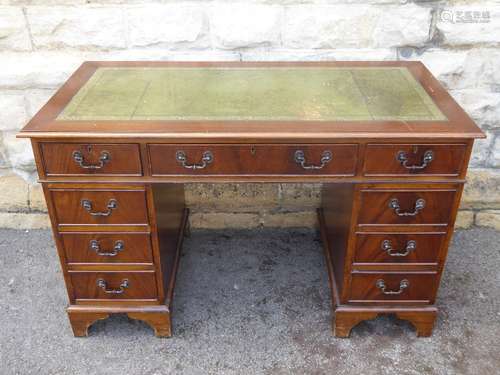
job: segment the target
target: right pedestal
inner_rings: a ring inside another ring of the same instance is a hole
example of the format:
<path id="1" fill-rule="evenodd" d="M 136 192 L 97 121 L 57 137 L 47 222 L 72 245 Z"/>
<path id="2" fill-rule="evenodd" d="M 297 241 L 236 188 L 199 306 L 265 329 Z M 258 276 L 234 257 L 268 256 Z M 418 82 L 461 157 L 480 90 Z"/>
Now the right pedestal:
<path id="1" fill-rule="evenodd" d="M 364 320 L 371 320 L 382 314 L 394 314 L 397 318 L 410 321 L 416 329 L 418 337 L 427 337 L 431 335 L 437 313 L 434 303 L 444 264 L 462 188 L 462 184 L 366 184 L 324 184 L 322 196 L 322 207 L 318 212 L 320 226 L 332 292 L 333 308 L 333 330 L 336 337 L 348 337 L 353 327 Z"/>

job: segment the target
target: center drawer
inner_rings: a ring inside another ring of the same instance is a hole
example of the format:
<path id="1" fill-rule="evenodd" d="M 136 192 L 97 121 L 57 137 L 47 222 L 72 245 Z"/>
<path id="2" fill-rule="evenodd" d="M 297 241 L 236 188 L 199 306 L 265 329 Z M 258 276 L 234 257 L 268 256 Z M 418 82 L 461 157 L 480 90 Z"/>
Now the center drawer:
<path id="1" fill-rule="evenodd" d="M 77 190 L 65 189 L 57 190 L 49 190 L 55 207 L 55 213 L 59 224 L 148 224 L 148 217 L 145 190 L 105 190 L 79 189 Z"/>
<path id="2" fill-rule="evenodd" d="M 173 175 L 245 175 L 249 174 L 264 175 L 278 174 L 283 175 L 322 175 L 353 176 L 356 172 L 358 146 L 354 144 L 325 144 L 303 145 L 182 145 L 150 144 L 148 147 L 152 176 Z"/>

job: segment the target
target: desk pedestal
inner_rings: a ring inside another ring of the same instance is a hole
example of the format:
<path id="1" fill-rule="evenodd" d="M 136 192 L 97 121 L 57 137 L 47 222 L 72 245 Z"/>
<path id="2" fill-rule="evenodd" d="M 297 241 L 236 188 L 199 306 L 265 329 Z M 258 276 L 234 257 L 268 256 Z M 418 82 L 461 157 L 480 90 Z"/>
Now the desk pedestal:
<path id="1" fill-rule="evenodd" d="M 318 209 L 318 217 L 326 262 L 329 275 L 329 280 L 331 289 L 333 313 L 332 324 L 332 328 L 333 332 L 336 337 L 346 338 L 350 336 L 351 329 L 362 321 L 374 319 L 381 314 L 394 314 L 397 318 L 410 321 L 415 326 L 418 337 L 427 337 L 431 336 L 434 324 L 437 314 L 437 308 L 433 306 L 415 307 L 373 306 L 369 307 L 346 305 L 341 304 L 339 297 L 339 292 L 335 280 L 334 268 L 330 254 L 330 245 L 326 233 L 326 229 L 322 209 Z"/>
<path id="2" fill-rule="evenodd" d="M 435 301 L 462 190 L 462 183 L 432 184 L 358 184 L 324 184 L 322 200 L 322 208 L 318 210 L 318 216 L 332 293 L 334 319 L 332 323 L 336 337 L 348 337 L 353 327 L 362 321 L 376 318 L 380 314 L 393 314 L 400 319 L 410 321 L 416 328 L 418 336 L 425 337 L 431 335 L 437 313 Z M 424 208 L 418 208 L 418 199 L 425 200 Z M 394 207 L 390 202 L 399 201 L 400 207 Z"/>

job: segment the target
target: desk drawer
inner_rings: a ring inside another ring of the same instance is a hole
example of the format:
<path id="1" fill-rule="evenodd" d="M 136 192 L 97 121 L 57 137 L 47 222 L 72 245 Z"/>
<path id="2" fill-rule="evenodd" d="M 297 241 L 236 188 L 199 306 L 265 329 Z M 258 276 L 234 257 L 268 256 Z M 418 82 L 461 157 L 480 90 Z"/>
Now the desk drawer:
<path id="1" fill-rule="evenodd" d="M 378 225 L 425 224 L 447 225 L 449 221 L 456 193 L 456 190 L 438 190 L 414 191 L 396 190 L 392 191 L 376 190 L 365 190 L 361 192 L 361 200 L 359 212 L 358 223 L 362 225 Z"/>
<path id="2" fill-rule="evenodd" d="M 148 146 L 152 175 L 156 176 L 167 175 L 245 175 L 249 174 L 262 175 L 280 174 L 285 175 L 325 175 L 352 176 L 356 174 L 357 154 L 358 146 L 354 144 L 326 144 L 304 145 L 175 145 L 152 144 Z"/>
<path id="3" fill-rule="evenodd" d="M 70 264 L 99 263 L 153 263 L 150 235 L 146 233 L 93 233 L 89 234 L 79 233 L 61 233 L 62 241 L 66 256 L 66 261 Z"/>
<path id="4" fill-rule="evenodd" d="M 439 233 L 417 233 L 389 233 L 385 234 L 377 233 L 358 233 L 356 236 L 356 248 L 355 252 L 354 263 L 429 263 L 436 264 L 438 259 L 445 234 Z"/>
<path id="5" fill-rule="evenodd" d="M 350 296 L 349 301 L 355 303 L 385 302 L 390 301 L 401 302 L 430 303 L 434 298 L 437 287 L 437 274 L 433 273 L 356 273 L 352 275 Z"/>
<path id="6" fill-rule="evenodd" d="M 43 164 L 46 175 L 50 176 L 65 175 L 123 175 L 138 176 L 142 175 L 141 160 L 140 156 L 139 145 L 135 144 L 89 144 L 67 143 L 41 143 L 40 148 L 43 160 Z"/>
<path id="7" fill-rule="evenodd" d="M 371 176 L 390 176 L 423 175 L 458 176 L 463 169 L 467 146 L 464 144 L 368 144 L 366 149 L 364 168 L 364 175 Z"/>
<path id="8" fill-rule="evenodd" d="M 59 224 L 148 224 L 148 217 L 145 191 L 141 190 L 133 191 L 111 190 L 51 190 L 50 193 L 54 203 L 57 220 Z"/>
<path id="9" fill-rule="evenodd" d="M 157 295 L 156 280 L 154 271 L 143 271 L 141 272 L 71 272 L 69 273 L 75 297 L 76 300 L 101 299 L 125 300 L 132 299 L 150 300 L 157 299 Z"/>

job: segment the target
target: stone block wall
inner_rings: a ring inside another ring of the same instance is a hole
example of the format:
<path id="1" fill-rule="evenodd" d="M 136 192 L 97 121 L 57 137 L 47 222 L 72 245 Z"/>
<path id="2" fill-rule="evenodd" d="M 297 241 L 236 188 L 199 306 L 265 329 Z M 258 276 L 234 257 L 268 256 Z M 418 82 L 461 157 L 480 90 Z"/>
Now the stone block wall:
<path id="1" fill-rule="evenodd" d="M 239 61 L 280 60 L 422 60 L 486 133 L 487 139 L 478 141 L 475 147 L 458 223 L 461 228 L 475 225 L 500 227 L 500 1 L 350 0 L 165 0 L 161 1 L 113 0 L 0 0 L 0 227 L 37 228 L 48 226 L 45 203 L 38 184 L 29 141 L 15 139 L 16 133 L 84 60 L 229 60 Z M 193 210 L 192 224 L 196 227 L 314 226 L 315 222 L 314 208 L 319 204 L 319 185 L 273 184 L 206 184 L 187 186 L 187 202 Z"/>

